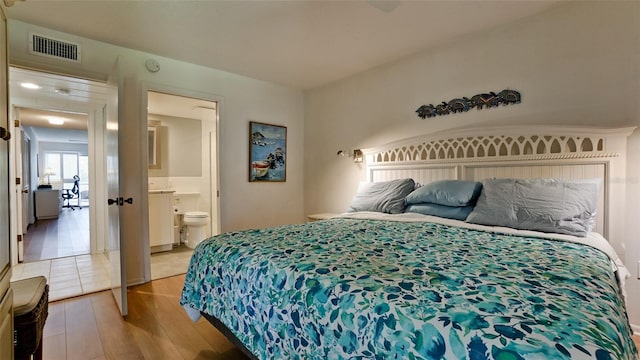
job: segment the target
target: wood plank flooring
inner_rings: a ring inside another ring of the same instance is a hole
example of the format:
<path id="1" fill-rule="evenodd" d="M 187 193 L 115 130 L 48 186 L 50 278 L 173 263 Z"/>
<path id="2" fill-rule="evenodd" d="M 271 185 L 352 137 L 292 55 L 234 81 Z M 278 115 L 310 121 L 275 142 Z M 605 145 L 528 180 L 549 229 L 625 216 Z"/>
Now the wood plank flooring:
<path id="1" fill-rule="evenodd" d="M 153 281 L 149 283 L 132 287 L 128 290 L 129 314 L 124 320 L 120 315 L 110 292 L 106 291 L 70 299 L 49 303 L 49 316 L 45 325 L 43 351 L 45 360 L 72 359 L 88 360 L 94 359 L 187 359 L 243 360 L 247 358 L 216 329 L 203 318 L 194 324 L 179 305 L 179 298 L 185 275 L 181 275 Z"/>
<path id="2" fill-rule="evenodd" d="M 45 219 L 37 220 L 34 224 L 30 225 L 27 232 L 24 236 L 24 253 L 23 262 L 29 262 L 71 256 L 89 254 L 90 250 L 89 215 L 89 209 L 85 208 L 72 210 L 68 208 L 63 208 L 60 213 L 58 219 Z"/>
<path id="3" fill-rule="evenodd" d="M 204 319 L 200 319 L 196 324 L 191 321 L 179 305 L 179 298 L 185 275 L 179 275 L 132 287 L 128 290 L 129 304 L 129 315 L 124 319 L 120 316 L 110 291 L 106 291 L 61 301 L 53 302 L 49 304 L 49 316 L 45 325 L 43 351 L 45 360 L 72 359 L 86 360 L 95 359 L 116 359 L 120 360 L 137 359 L 186 359 L 243 360 L 248 359 L 228 339 Z M 635 345 L 640 349 L 640 336 L 634 336 Z"/>

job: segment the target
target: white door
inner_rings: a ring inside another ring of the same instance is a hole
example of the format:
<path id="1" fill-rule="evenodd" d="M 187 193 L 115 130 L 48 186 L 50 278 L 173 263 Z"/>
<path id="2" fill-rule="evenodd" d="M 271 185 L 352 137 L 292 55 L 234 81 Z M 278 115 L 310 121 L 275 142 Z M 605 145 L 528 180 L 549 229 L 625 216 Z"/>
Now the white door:
<path id="1" fill-rule="evenodd" d="M 22 127 L 15 128 L 16 139 L 15 143 L 16 153 L 15 162 L 16 160 L 16 172 L 21 174 L 21 184 L 15 188 L 20 192 L 17 197 L 19 213 L 18 220 L 18 229 L 17 234 L 22 236 L 22 240 L 18 244 L 18 261 L 22 261 L 24 254 L 24 237 L 27 232 L 27 228 L 32 218 L 33 211 L 29 205 L 32 192 L 30 185 L 31 178 L 30 173 L 30 148 L 29 139 L 25 135 Z"/>
<path id="2" fill-rule="evenodd" d="M 22 150 L 21 148 L 22 164 L 22 233 L 23 235 L 27 233 L 27 228 L 31 221 L 33 210 L 30 205 L 30 197 L 32 196 L 31 181 L 31 165 L 30 158 L 31 154 L 30 149 L 30 140 L 27 136 L 26 137 L 21 127 L 20 132 L 22 139 Z"/>
<path id="3" fill-rule="evenodd" d="M 29 183 L 30 179 L 25 176 L 24 162 L 25 156 L 24 151 L 25 147 L 24 140 L 24 133 L 21 126 L 20 127 L 16 126 L 14 132 L 15 139 L 14 143 L 15 155 L 12 160 L 14 162 L 16 174 L 20 174 L 19 180 L 21 184 L 17 184 L 15 189 L 17 202 L 17 225 L 16 234 L 20 240 L 21 237 L 23 241 L 18 241 L 18 261 L 22 261 L 24 252 L 24 233 L 26 235 L 28 223 L 27 212 L 28 197 L 30 194 Z"/>
<path id="4" fill-rule="evenodd" d="M 124 248 L 120 231 L 120 210 L 122 203 L 119 188 L 119 177 L 118 124 L 119 117 L 118 94 L 120 86 L 117 60 L 108 81 L 108 96 L 106 109 L 105 149 L 107 180 L 108 209 L 107 244 L 110 265 L 111 285 L 113 295 L 120 311 L 123 316 L 127 315 L 127 298 L 126 287 L 125 254 L 120 250 Z"/>

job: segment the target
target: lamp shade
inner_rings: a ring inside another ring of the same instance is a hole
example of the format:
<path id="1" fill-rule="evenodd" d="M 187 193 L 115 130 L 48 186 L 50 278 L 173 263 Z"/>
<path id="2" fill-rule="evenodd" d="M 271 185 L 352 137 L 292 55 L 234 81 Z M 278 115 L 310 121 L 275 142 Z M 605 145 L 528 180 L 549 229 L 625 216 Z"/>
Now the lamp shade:
<path id="1" fill-rule="evenodd" d="M 55 174 L 55 173 L 53 169 L 49 167 L 45 169 L 44 174 L 46 176 L 56 175 Z"/>

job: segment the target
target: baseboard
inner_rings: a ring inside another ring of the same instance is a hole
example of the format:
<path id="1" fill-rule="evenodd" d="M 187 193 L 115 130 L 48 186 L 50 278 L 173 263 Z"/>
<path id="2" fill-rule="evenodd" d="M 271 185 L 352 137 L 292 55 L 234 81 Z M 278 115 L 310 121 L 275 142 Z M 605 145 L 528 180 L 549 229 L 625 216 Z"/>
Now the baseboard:
<path id="1" fill-rule="evenodd" d="M 640 325 L 638 325 L 630 324 L 633 332 L 635 336 L 640 336 Z"/>
<path id="2" fill-rule="evenodd" d="M 127 287 L 131 286 L 140 285 L 145 283 L 144 278 L 134 278 L 132 279 L 127 279 Z"/>

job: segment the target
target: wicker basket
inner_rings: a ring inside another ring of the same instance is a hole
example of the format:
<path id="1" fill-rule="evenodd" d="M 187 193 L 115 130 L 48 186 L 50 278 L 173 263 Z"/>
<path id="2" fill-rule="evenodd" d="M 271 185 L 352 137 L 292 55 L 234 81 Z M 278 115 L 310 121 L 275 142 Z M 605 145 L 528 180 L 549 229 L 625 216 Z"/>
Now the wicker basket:
<path id="1" fill-rule="evenodd" d="M 49 286 L 45 285 L 43 293 L 38 303 L 32 311 L 19 316 L 14 316 L 14 352 L 15 360 L 29 359 L 33 354 L 35 359 L 42 359 L 42 349 L 41 344 L 45 322 L 48 315 L 48 298 Z"/>

